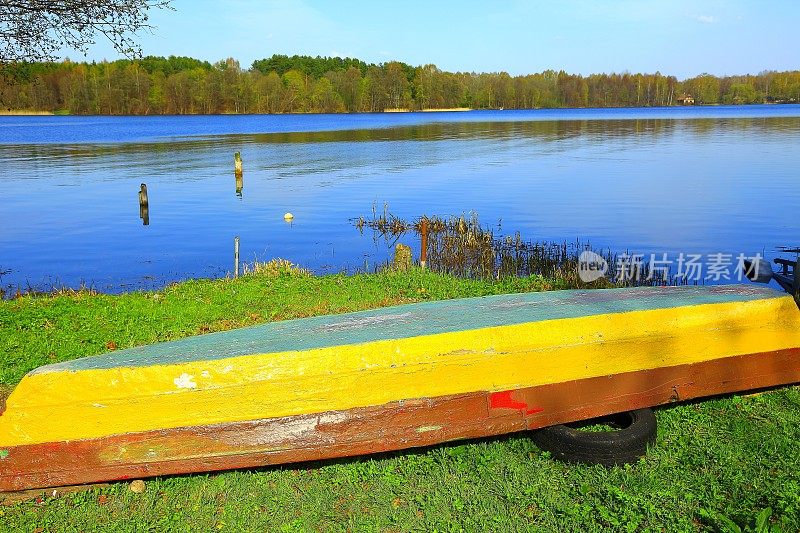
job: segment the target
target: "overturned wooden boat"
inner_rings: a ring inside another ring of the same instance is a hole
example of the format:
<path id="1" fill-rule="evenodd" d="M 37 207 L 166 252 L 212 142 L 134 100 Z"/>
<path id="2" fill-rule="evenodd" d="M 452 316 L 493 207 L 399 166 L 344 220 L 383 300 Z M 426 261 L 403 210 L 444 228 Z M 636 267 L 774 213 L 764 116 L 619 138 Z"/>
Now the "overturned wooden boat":
<path id="1" fill-rule="evenodd" d="M 526 430 L 697 397 L 800 382 L 800 311 L 791 296 L 760 286 L 731 285 L 700 287 L 660 287 L 516 294 L 420 303 L 347 314 L 285 321 L 136 348 L 42 367 L 27 374 L 10 396 L 0 420 L 0 490 L 7 491 L 162 475 L 247 467 L 356 455 Z"/>

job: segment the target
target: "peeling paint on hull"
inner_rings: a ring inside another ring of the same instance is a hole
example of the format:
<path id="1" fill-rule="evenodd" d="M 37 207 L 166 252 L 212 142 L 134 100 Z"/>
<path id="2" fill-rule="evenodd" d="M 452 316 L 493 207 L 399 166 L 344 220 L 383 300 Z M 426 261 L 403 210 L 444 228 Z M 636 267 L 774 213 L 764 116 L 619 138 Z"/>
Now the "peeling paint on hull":
<path id="1" fill-rule="evenodd" d="M 744 287 L 709 288 L 667 288 L 515 295 L 397 307 L 389 310 L 284 322 L 281 331 L 308 335 L 311 327 L 328 335 L 348 335 L 358 343 L 310 346 L 292 351 L 239 354 L 240 344 L 210 359 L 197 358 L 197 351 L 146 365 L 129 363 L 130 353 L 41 368 L 26 377 L 8 400 L 8 410 L 0 418 L 0 490 L 4 491 L 160 475 L 246 467 L 356 455 L 525 430 L 632 409 L 710 395 L 800 382 L 800 314 L 792 299 L 774 291 Z M 202 346 L 203 335 L 188 343 L 167 343 L 152 347 L 156 353 Z M 493 310 L 495 323 L 485 317 L 477 321 L 463 309 Z M 581 307 L 579 315 L 557 306 Z M 410 327 L 421 335 L 402 335 Z M 395 316 L 402 324 L 379 318 Z"/>

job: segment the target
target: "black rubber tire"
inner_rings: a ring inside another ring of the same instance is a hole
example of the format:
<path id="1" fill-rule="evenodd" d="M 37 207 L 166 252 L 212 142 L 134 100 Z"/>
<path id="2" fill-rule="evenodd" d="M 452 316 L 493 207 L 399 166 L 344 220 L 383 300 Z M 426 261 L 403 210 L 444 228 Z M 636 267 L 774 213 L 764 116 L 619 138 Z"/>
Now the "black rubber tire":
<path id="1" fill-rule="evenodd" d="M 531 438 L 540 449 L 550 452 L 553 458 L 567 462 L 612 466 L 633 463 L 646 454 L 648 447 L 655 444 L 657 432 L 656 418 L 651 408 L 620 413 L 582 422 L 553 426 L 534 431 Z M 611 431 L 584 431 L 579 428 L 594 424 L 606 424 L 616 429 Z"/>

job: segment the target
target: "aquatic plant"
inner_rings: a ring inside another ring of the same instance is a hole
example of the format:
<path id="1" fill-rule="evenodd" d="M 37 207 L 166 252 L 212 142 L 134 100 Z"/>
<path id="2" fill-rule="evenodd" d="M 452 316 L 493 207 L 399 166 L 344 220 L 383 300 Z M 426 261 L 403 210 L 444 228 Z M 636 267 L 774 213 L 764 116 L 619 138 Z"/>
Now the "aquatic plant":
<path id="1" fill-rule="evenodd" d="M 421 237 L 424 219 L 427 226 L 427 265 L 431 270 L 461 277 L 480 279 L 499 279 L 504 277 L 537 275 L 558 280 L 566 287 L 596 287 L 687 284 L 687 280 L 674 277 L 671 272 L 662 270 L 654 271 L 646 261 L 628 260 L 637 256 L 627 252 L 618 254 L 609 249 L 595 250 L 590 243 L 578 240 L 558 242 L 525 240 L 519 232 L 509 235 L 496 235 L 491 228 L 481 226 L 477 212 L 444 218 L 436 215 L 421 217 L 413 221 L 407 221 L 389 212 L 385 204 L 382 213 L 373 206 L 371 219 L 360 216 L 350 221 L 362 233 L 367 229 L 371 230 L 375 239 L 383 238 L 392 246 L 404 235 L 411 233 L 417 238 Z M 608 269 L 602 278 L 587 283 L 580 279 L 578 266 L 581 253 L 588 250 L 595 253 L 607 263 Z M 624 277 L 619 275 L 619 266 L 626 268 Z"/>
<path id="2" fill-rule="evenodd" d="M 243 275 L 257 275 L 267 277 L 276 277 L 287 274 L 296 275 L 310 275 L 309 271 L 298 266 L 288 260 L 280 258 L 276 258 L 266 262 L 255 261 L 252 263 L 245 263 L 243 266 Z"/>

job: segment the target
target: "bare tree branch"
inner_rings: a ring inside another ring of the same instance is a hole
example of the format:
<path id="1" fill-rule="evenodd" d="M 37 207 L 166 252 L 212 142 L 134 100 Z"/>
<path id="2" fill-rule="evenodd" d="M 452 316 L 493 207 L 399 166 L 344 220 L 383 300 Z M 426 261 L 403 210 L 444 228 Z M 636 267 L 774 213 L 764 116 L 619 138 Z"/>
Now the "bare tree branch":
<path id="1" fill-rule="evenodd" d="M 46 61 L 55 60 L 55 53 L 65 47 L 74 49 L 86 55 L 89 47 L 94 44 L 97 34 L 107 38 L 118 52 L 128 57 L 139 57 L 142 51 L 136 41 L 139 32 L 153 29 L 149 22 L 148 12 L 151 8 L 172 9 L 170 0 L 67 0 L 58 2 L 50 0 L 0 0 L 0 63 Z"/>

